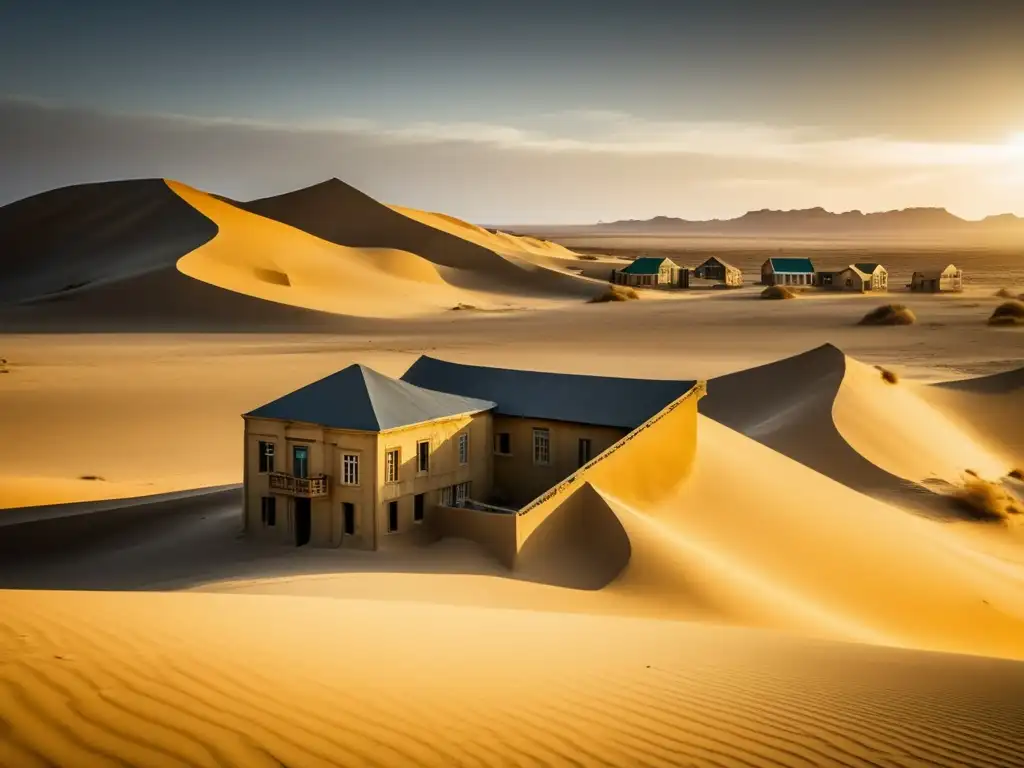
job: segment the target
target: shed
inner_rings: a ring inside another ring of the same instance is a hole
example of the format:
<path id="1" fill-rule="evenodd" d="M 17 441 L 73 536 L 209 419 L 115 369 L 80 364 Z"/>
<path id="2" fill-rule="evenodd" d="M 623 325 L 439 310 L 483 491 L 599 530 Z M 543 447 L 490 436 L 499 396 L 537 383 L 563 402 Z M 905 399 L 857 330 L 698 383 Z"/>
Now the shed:
<path id="1" fill-rule="evenodd" d="M 683 280 L 682 275 L 683 271 L 673 260 L 663 257 L 639 257 L 623 269 L 614 271 L 612 275 L 612 283 L 640 287 L 669 288 L 681 287 Z"/>
<path id="2" fill-rule="evenodd" d="M 713 281 L 733 287 L 742 285 L 743 280 L 741 270 L 725 261 L 713 256 L 702 263 L 693 270 L 694 277 L 698 279 Z"/>
<path id="3" fill-rule="evenodd" d="M 810 258 L 778 257 L 768 259 L 762 266 L 761 272 L 762 284 L 767 285 L 802 285 L 809 286 L 814 284 L 815 272 L 813 264 Z"/>
<path id="4" fill-rule="evenodd" d="M 955 292 L 963 290 L 963 271 L 949 263 L 943 270 L 918 271 L 914 272 L 909 286 L 911 291 L 920 292 Z"/>

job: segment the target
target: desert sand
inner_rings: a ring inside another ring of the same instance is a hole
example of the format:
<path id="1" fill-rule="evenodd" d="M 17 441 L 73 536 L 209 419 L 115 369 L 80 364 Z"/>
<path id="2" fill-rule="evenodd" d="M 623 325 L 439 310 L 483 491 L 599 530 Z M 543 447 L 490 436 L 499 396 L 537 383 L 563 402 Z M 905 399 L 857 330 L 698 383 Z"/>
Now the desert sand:
<path id="1" fill-rule="evenodd" d="M 607 305 L 585 303 L 615 259 L 581 260 L 560 245 L 486 230 L 439 214 L 384 206 L 337 182 L 253 203 L 235 203 L 171 182 L 146 186 L 148 210 L 172 211 L 180 241 L 139 261 L 139 237 L 129 228 L 85 274 L 66 263 L 74 249 L 54 233 L 39 274 L 23 268 L 0 340 L 8 371 L 0 380 L 0 765 L 878 765 L 1024 765 L 1024 520 L 977 520 L 949 499 L 969 469 L 994 482 L 1024 463 L 1024 373 L 1020 329 L 992 329 L 983 322 L 997 301 L 986 283 L 957 296 L 901 296 L 920 318 L 914 326 L 866 329 L 855 324 L 878 298 L 812 294 L 790 302 L 760 302 L 753 287 Z M 506 569 L 469 541 L 445 540 L 429 547 L 375 553 L 266 547 L 240 538 L 241 412 L 355 361 L 397 376 L 421 353 L 464 362 L 585 373 L 708 380 L 694 456 L 652 461 L 641 439 L 615 455 L 577 491 L 576 512 L 547 527 L 540 515 L 517 570 Z M 458 303 L 497 311 L 451 311 Z M 889 384 L 875 365 L 899 374 Z"/>

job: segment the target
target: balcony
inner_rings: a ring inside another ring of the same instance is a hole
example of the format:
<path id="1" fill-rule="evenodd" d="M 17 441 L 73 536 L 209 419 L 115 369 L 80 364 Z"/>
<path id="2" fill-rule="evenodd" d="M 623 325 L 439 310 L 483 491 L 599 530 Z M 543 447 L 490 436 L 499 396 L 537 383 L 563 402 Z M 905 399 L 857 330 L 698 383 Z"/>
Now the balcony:
<path id="1" fill-rule="evenodd" d="M 299 497 L 309 498 L 326 496 L 328 492 L 328 481 L 326 475 L 320 475 L 307 478 L 301 478 L 285 473 L 273 472 L 268 474 L 270 490 L 289 495 Z"/>

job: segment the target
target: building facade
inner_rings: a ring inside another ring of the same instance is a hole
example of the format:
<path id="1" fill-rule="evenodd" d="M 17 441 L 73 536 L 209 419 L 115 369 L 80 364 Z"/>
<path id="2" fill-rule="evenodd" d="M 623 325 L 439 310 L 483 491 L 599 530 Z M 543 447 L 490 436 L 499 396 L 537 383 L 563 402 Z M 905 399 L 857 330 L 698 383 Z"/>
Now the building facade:
<path id="1" fill-rule="evenodd" d="M 807 286 L 815 285 L 815 271 L 812 261 L 807 258 L 770 258 L 762 264 L 761 275 L 762 285 Z"/>
<path id="2" fill-rule="evenodd" d="M 731 287 L 736 287 L 742 285 L 743 279 L 741 270 L 717 257 L 712 257 L 693 269 L 694 277 L 698 279 L 712 281 Z"/>
<path id="3" fill-rule="evenodd" d="M 669 258 L 647 257 L 640 257 L 621 270 L 613 270 L 611 283 L 635 287 L 662 288 L 675 288 L 684 287 L 687 272 Z"/>
<path id="4" fill-rule="evenodd" d="M 951 264 L 941 270 L 925 271 L 914 271 L 909 287 L 911 291 L 920 292 L 957 292 L 963 290 L 963 271 Z"/>
<path id="5" fill-rule="evenodd" d="M 698 382 L 656 381 L 557 374 L 467 366 L 422 357 L 398 380 L 356 364 L 245 414 L 244 530 L 253 539 L 303 546 L 383 549 L 404 542 L 428 542 L 444 535 L 486 539 L 490 547 L 506 547 L 510 530 L 514 541 L 516 512 L 613 448 L 659 412 L 698 389 Z"/>

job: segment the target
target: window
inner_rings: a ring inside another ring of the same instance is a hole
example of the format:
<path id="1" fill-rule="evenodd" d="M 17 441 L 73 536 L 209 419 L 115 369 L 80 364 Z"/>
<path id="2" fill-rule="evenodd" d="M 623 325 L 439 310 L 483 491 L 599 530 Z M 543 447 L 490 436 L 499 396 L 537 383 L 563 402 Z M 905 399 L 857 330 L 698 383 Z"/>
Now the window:
<path id="1" fill-rule="evenodd" d="M 262 497 L 261 502 L 261 519 L 264 526 L 273 528 L 276 524 L 276 497 L 271 496 L 269 497 Z"/>
<path id="2" fill-rule="evenodd" d="M 591 460 L 591 440 L 588 438 L 580 438 L 578 442 L 578 467 L 582 467 Z"/>
<path id="3" fill-rule="evenodd" d="M 454 486 L 445 486 L 440 491 L 440 504 L 443 506 L 452 506 L 454 501 Z"/>
<path id="4" fill-rule="evenodd" d="M 458 436 L 458 462 L 460 465 L 464 465 L 468 463 L 469 455 L 469 438 L 468 433 L 463 433 Z"/>
<path id="5" fill-rule="evenodd" d="M 398 500 L 388 502 L 388 533 L 394 533 L 398 531 Z"/>
<path id="6" fill-rule="evenodd" d="M 342 504 L 343 510 L 343 529 L 345 535 L 355 535 L 355 505 L 352 503 L 346 502 Z"/>
<path id="7" fill-rule="evenodd" d="M 422 473 L 428 472 L 429 468 L 429 457 L 430 445 L 429 441 L 419 441 L 417 444 L 417 472 Z"/>
<path id="8" fill-rule="evenodd" d="M 359 454 L 343 454 L 342 459 L 342 484 L 345 485 L 355 486 L 359 485 Z"/>
<path id="9" fill-rule="evenodd" d="M 423 521 L 424 517 L 425 495 L 421 493 L 414 496 L 414 505 L 413 520 L 418 523 Z"/>
<path id="10" fill-rule="evenodd" d="M 258 447 L 259 453 L 259 473 L 270 473 L 274 472 L 274 466 L 275 444 L 271 442 L 259 441 Z"/>
<path id="11" fill-rule="evenodd" d="M 533 431 L 533 464 L 544 465 L 550 464 L 550 433 L 548 429 L 544 428 L 535 428 Z"/>
<path id="12" fill-rule="evenodd" d="M 399 449 L 391 449 L 386 452 L 385 461 L 385 483 L 397 483 L 399 478 Z"/>
<path id="13" fill-rule="evenodd" d="M 309 448 L 306 446 L 293 446 L 293 475 L 298 478 L 307 478 L 309 470 Z"/>
<path id="14" fill-rule="evenodd" d="M 495 433 L 495 453 L 502 455 L 511 455 L 511 441 L 509 433 Z"/>
<path id="15" fill-rule="evenodd" d="M 461 506 L 469 496 L 470 482 L 463 482 L 465 483 L 460 483 L 455 486 L 455 506 Z"/>

